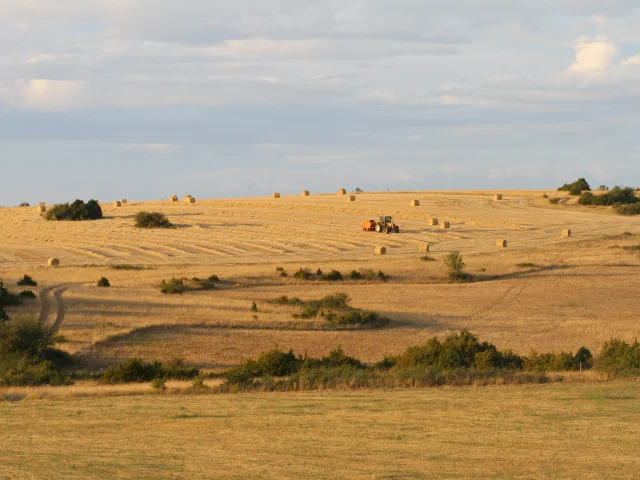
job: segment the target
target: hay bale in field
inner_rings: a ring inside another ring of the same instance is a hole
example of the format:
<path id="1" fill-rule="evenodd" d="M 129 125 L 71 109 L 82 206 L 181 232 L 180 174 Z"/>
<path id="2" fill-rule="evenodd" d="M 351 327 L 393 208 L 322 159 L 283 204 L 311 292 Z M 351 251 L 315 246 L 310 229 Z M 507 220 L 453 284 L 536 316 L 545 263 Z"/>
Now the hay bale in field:
<path id="1" fill-rule="evenodd" d="M 376 246 L 375 253 L 377 255 L 386 255 L 387 251 L 387 248 L 383 246 L 378 246 L 377 248 Z"/>
<path id="2" fill-rule="evenodd" d="M 46 207 L 41 205 L 38 208 L 37 206 L 38 212 L 39 214 L 43 214 L 46 213 Z"/>
<path id="3" fill-rule="evenodd" d="M 308 190 L 304 190 L 301 192 L 301 196 L 307 197 L 305 196 L 310 196 L 310 192 Z"/>
<path id="4" fill-rule="evenodd" d="M 113 206 L 117 208 L 122 206 L 122 202 L 120 201 L 115 201 L 113 204 Z"/>
<path id="5" fill-rule="evenodd" d="M 417 207 L 420 206 L 420 201 L 418 200 L 412 200 L 411 202 L 411 206 L 413 207 Z"/>
<path id="6" fill-rule="evenodd" d="M 128 200 L 126 199 L 122 199 L 121 201 L 122 205 L 127 204 L 128 202 Z"/>
<path id="7" fill-rule="evenodd" d="M 343 188 L 338 190 L 338 195 L 345 195 L 347 194 L 347 190 Z"/>
<path id="8" fill-rule="evenodd" d="M 61 265 L 60 264 L 60 262 L 58 259 L 54 258 L 49 258 L 48 261 L 48 266 L 52 267 Z"/>
<path id="9" fill-rule="evenodd" d="M 569 229 L 567 229 L 562 231 L 562 237 L 567 237 L 567 238 L 572 236 L 572 231 Z"/>
<path id="10" fill-rule="evenodd" d="M 439 221 L 438 218 L 430 218 L 429 221 L 429 225 L 431 226 L 435 226 L 439 225 Z"/>
<path id="11" fill-rule="evenodd" d="M 497 241 L 496 242 L 496 246 L 499 248 L 506 248 L 507 246 L 507 240 L 499 240 Z"/>
<path id="12" fill-rule="evenodd" d="M 428 244 L 424 244 L 420 246 L 420 253 L 429 253 L 430 251 L 430 245 Z"/>
<path id="13" fill-rule="evenodd" d="M 190 198 L 192 198 L 192 196 L 190 195 L 186 195 L 183 197 L 183 201 L 188 202 L 186 203 L 190 203 Z"/>
<path id="14" fill-rule="evenodd" d="M 273 194 L 273 198 L 281 198 L 281 194 L 278 192 L 274 192 Z"/>
<path id="15" fill-rule="evenodd" d="M 356 196 L 354 195 L 349 195 L 348 200 L 349 202 L 353 202 L 356 201 Z"/>
<path id="16" fill-rule="evenodd" d="M 186 202 L 190 204 L 194 204 L 196 203 L 196 199 L 194 197 L 190 196 L 189 196 L 187 200 L 186 198 Z"/>
<path id="17" fill-rule="evenodd" d="M 441 225 L 441 228 L 444 229 L 449 229 L 450 227 L 450 222 L 448 221 L 443 221 Z"/>
<path id="18" fill-rule="evenodd" d="M 499 194 L 494 194 L 494 200 L 499 201 L 503 200 L 503 195 L 498 193 Z"/>
<path id="19" fill-rule="evenodd" d="M 179 199 L 177 195 L 173 195 L 170 197 L 170 201 L 173 203 L 179 202 L 178 201 Z"/>

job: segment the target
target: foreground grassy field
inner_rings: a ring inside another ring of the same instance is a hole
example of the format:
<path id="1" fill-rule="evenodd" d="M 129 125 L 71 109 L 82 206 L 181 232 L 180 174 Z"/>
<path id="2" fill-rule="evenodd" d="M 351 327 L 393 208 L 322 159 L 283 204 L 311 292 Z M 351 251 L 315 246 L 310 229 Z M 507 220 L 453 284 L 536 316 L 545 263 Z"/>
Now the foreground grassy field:
<path id="1" fill-rule="evenodd" d="M 334 392 L 250 395 L 176 395 L 75 398 L 0 403 L 0 478 L 188 479 L 193 478 L 349 478 L 598 479 L 637 479 L 640 468 L 640 383 L 628 381 L 602 384 L 557 384 L 553 385 L 382 391 Z"/>

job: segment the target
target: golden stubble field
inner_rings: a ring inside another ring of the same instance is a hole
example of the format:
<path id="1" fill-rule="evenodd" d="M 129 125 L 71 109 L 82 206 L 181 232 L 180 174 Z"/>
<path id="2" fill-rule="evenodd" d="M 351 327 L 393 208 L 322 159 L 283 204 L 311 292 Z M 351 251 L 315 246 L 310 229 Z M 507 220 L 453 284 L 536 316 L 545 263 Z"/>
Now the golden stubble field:
<path id="1" fill-rule="evenodd" d="M 614 335 L 630 340 L 638 335 L 637 305 L 640 288 L 640 256 L 626 247 L 640 243 L 635 234 L 640 234 L 640 219 L 610 215 L 610 211 L 541 202 L 541 192 L 506 192 L 503 201 L 494 201 L 491 192 L 410 193 L 360 194 L 354 203 L 339 195 L 296 197 L 205 200 L 192 205 L 163 202 L 132 203 L 120 209 L 104 205 L 105 220 L 90 222 L 44 222 L 32 208 L 0 209 L 0 276 L 14 290 L 16 279 L 27 272 L 39 281 L 39 300 L 29 303 L 26 309 L 57 328 L 68 341 L 63 347 L 87 360 L 90 366 L 98 367 L 133 356 L 164 361 L 178 356 L 193 364 L 213 369 L 238 363 L 275 346 L 319 357 L 338 345 L 366 362 L 374 362 L 389 354 L 396 354 L 431 337 L 466 328 L 501 347 L 521 352 L 576 349 L 583 345 L 594 350 Z M 385 314 L 394 320 L 390 327 L 378 330 L 327 330 L 315 321 L 293 320 L 294 308 L 273 306 L 268 301 L 282 295 L 311 299 L 342 291 L 350 295 L 353 305 Z M 382 270 L 393 277 L 389 283 L 347 280 L 336 283 L 298 281 L 292 275 L 299 267 L 328 271 L 334 267 L 346 274 L 355 269 Z M 216 273 L 222 280 L 219 289 L 176 296 L 161 295 L 158 285 L 162 279 L 204 277 Z M 468 272 L 487 280 L 463 285 L 448 283 L 442 255 L 456 249 L 464 254 Z M 178 228 L 172 230 L 140 230 L 133 228 L 133 216 L 140 210 L 163 211 Z M 392 214 L 403 230 L 399 235 L 360 231 L 361 220 Z M 429 242 L 435 262 L 420 261 L 419 246 Z M 431 216 L 452 222 L 450 231 L 427 225 Z M 94 285 L 101 276 L 109 278 L 113 288 L 100 290 Z M 54 269 L 44 266 L 48 257 L 59 257 L 63 265 Z M 375 245 L 387 245 L 389 254 L 384 257 L 373 255 Z M 113 264 L 139 265 L 143 270 L 113 270 Z M 274 267 L 283 266 L 290 275 L 285 279 L 279 276 Z M 495 248 L 498 238 L 509 241 L 508 249 Z M 560 232 L 569 227 L 574 237 L 561 239 Z M 258 313 L 249 312 L 252 301 L 258 303 Z M 421 207 L 410 207 L 411 199 L 420 199 Z"/>

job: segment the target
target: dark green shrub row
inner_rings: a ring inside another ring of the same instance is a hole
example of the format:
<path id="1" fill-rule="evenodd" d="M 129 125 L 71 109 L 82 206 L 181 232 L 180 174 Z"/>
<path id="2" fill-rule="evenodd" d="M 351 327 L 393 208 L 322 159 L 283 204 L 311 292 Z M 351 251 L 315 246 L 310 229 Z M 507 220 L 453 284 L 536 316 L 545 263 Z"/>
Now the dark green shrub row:
<path id="1" fill-rule="evenodd" d="M 167 380 L 168 379 L 183 380 L 196 378 L 200 373 L 196 367 L 188 367 L 184 365 L 184 361 L 180 359 L 173 360 L 165 364 L 158 362 L 147 363 L 137 358 L 133 358 L 123 362 L 116 366 L 109 366 L 99 378 L 99 383 L 104 384 L 138 383 L 151 381 L 158 378 Z"/>
<path id="2" fill-rule="evenodd" d="M 294 278 L 301 280 L 339 281 L 344 279 L 342 273 L 334 269 L 327 274 L 324 274 L 321 269 L 318 269 L 314 276 L 308 269 L 301 268 L 294 274 Z M 387 281 L 391 278 L 382 271 L 376 272 L 370 269 L 366 270 L 353 270 L 348 277 L 353 280 L 363 280 L 372 281 L 378 279 L 383 281 Z M 283 270 L 281 273 L 285 273 Z"/>
<path id="3" fill-rule="evenodd" d="M 635 194 L 633 188 L 617 186 L 607 192 L 602 194 L 596 195 L 590 192 L 586 192 L 581 195 L 579 202 L 582 205 L 613 206 L 611 205 L 627 205 L 640 203 L 640 199 Z"/>
<path id="4" fill-rule="evenodd" d="M 22 299 L 17 295 L 11 294 L 6 288 L 2 279 L 0 279 L 0 308 L 7 306 L 17 306 L 22 304 Z"/>
<path id="5" fill-rule="evenodd" d="M 248 360 L 237 367 L 231 369 L 224 374 L 227 382 L 234 384 L 252 382 L 255 378 L 264 377 L 282 377 L 292 375 L 303 370 L 326 368 L 335 368 L 347 366 L 358 369 L 366 369 L 365 365 L 358 360 L 345 354 L 341 346 L 333 350 L 326 356 L 319 359 L 312 359 L 295 355 L 292 350 L 284 352 L 277 347 L 259 356 L 257 360 Z"/>
<path id="6" fill-rule="evenodd" d="M 85 205 L 85 202 L 81 200 L 77 200 L 72 203 L 60 204 L 55 205 L 48 210 L 46 214 L 46 220 L 67 221 L 71 221 L 94 220 L 103 218 L 103 213 L 100 206 L 96 200 L 89 200 Z"/>
<path id="7" fill-rule="evenodd" d="M 148 229 L 155 228 L 171 228 L 174 226 L 163 213 L 157 212 L 151 212 L 141 211 L 136 214 L 135 219 L 135 226 L 138 228 L 144 228 Z"/>
<path id="8" fill-rule="evenodd" d="M 304 302 L 297 298 L 288 299 L 286 296 L 280 297 L 271 303 L 282 305 L 299 305 L 303 308 L 300 313 L 293 314 L 293 318 L 298 318 L 308 319 L 320 317 L 324 319 L 330 324 L 342 326 L 375 326 L 380 327 L 388 324 L 391 320 L 376 313 L 351 307 L 349 304 L 350 299 L 346 293 L 336 293 L 338 294 L 329 295 L 319 300 L 311 300 Z"/>
<path id="9" fill-rule="evenodd" d="M 187 291 L 206 290 L 210 290 L 215 289 L 215 285 L 220 281 L 217 275 L 212 275 L 206 279 L 202 279 L 195 277 L 190 280 L 183 278 L 177 279 L 174 277 L 168 281 L 162 280 L 160 287 L 162 294 L 181 294 Z"/>

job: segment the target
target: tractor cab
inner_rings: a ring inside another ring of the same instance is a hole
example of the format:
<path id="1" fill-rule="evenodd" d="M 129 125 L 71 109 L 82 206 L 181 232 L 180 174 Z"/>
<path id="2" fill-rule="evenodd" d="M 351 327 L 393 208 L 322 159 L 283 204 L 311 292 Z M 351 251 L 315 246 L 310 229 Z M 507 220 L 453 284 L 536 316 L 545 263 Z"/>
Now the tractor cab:
<path id="1" fill-rule="evenodd" d="M 388 234 L 393 232 L 395 233 L 399 233 L 400 229 L 393 221 L 392 216 L 380 216 L 380 221 L 376 225 L 376 231 L 381 233 L 384 232 Z"/>
<path id="2" fill-rule="evenodd" d="M 393 222 L 392 217 L 390 216 L 380 216 L 380 223 L 383 225 L 392 224 Z"/>

